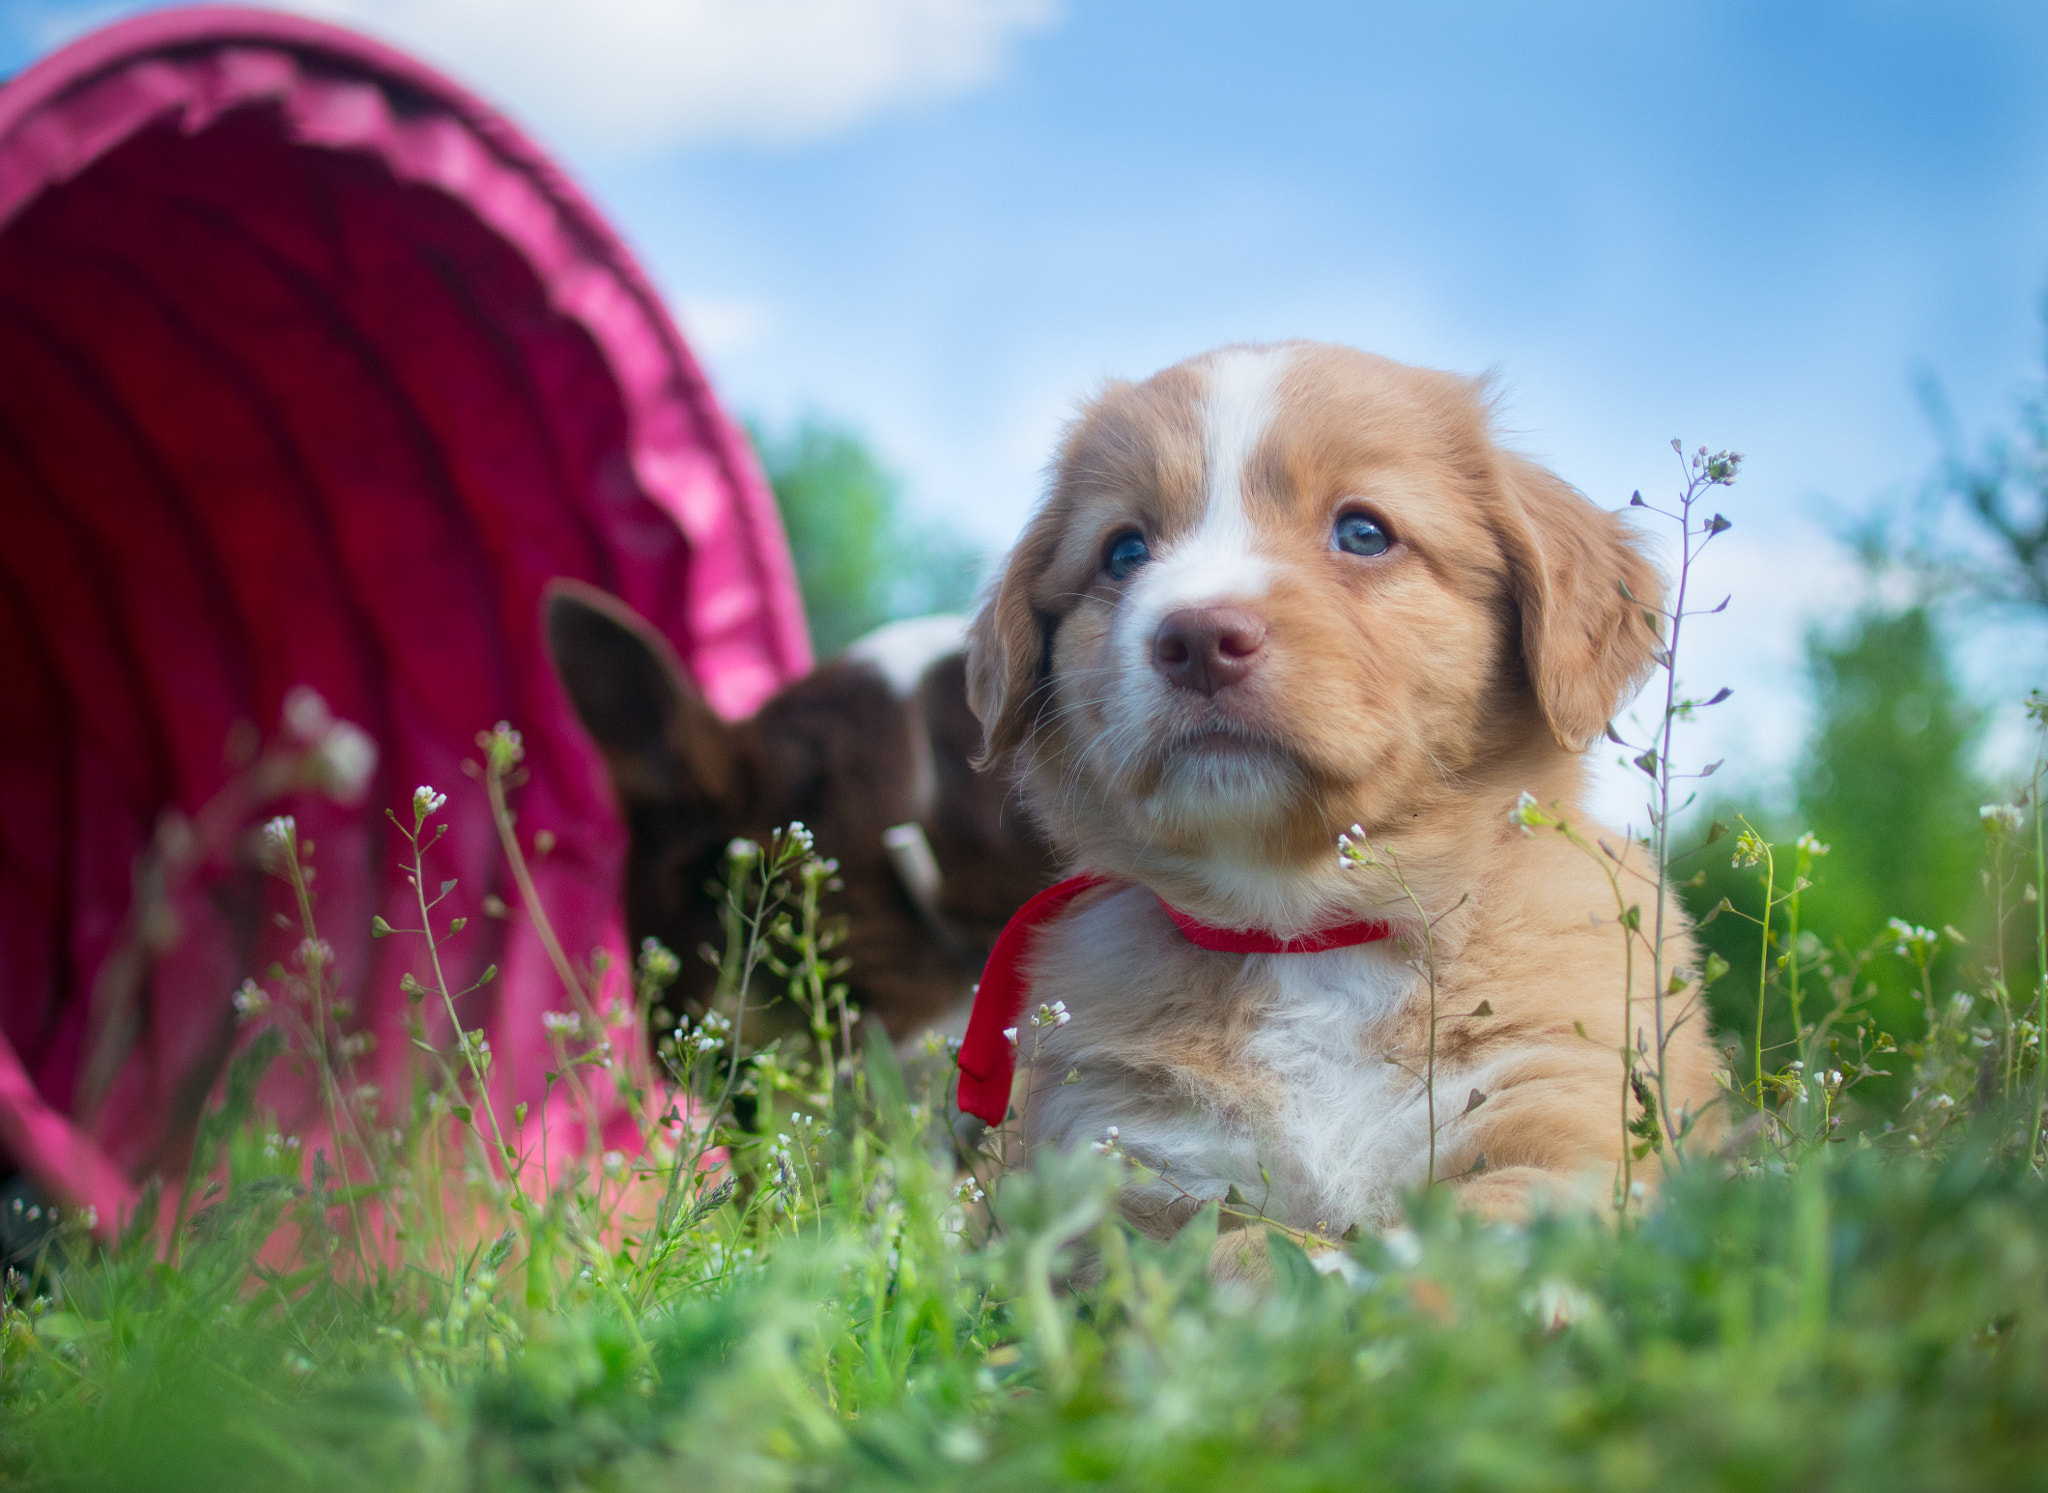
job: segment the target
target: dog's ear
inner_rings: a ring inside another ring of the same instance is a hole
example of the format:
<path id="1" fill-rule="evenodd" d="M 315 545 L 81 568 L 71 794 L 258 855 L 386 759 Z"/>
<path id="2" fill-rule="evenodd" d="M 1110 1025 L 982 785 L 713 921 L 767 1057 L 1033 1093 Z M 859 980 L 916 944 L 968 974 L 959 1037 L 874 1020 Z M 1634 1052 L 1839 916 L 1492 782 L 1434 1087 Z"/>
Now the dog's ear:
<path id="1" fill-rule="evenodd" d="M 624 805 L 677 802 L 708 807 L 723 804 L 735 790 L 736 750 L 733 730 L 708 705 L 664 638 L 618 598 L 579 582 L 560 579 L 549 584 L 544 600 L 546 633 L 554 666 L 583 725 L 603 751 L 615 789 Z"/>
<path id="2" fill-rule="evenodd" d="M 985 593 L 967 632 L 967 702 L 983 727 L 983 749 L 975 764 L 979 768 L 1025 741 L 1035 720 L 1049 668 L 1050 617 L 1037 611 L 1030 592 L 1058 544 L 1058 521 L 1050 503 L 1038 513 Z"/>
<path id="3" fill-rule="evenodd" d="M 1600 510 L 1550 472 L 1517 456 L 1502 458 L 1508 502 L 1503 531 L 1527 672 L 1540 708 L 1553 734 L 1569 751 L 1585 750 L 1641 685 L 1652 669 L 1661 630 L 1644 614 L 1660 607 L 1664 584 L 1623 515 Z"/>

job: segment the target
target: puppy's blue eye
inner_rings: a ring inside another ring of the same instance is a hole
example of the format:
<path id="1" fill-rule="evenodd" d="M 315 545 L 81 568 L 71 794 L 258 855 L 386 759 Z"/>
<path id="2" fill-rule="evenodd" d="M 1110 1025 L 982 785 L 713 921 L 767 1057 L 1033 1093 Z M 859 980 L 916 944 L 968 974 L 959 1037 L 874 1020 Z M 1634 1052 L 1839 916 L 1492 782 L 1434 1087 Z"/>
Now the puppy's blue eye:
<path id="1" fill-rule="evenodd" d="M 1335 548 L 1345 553 L 1367 557 L 1381 555 L 1391 546 L 1389 536 L 1377 521 L 1362 513 L 1347 513 L 1338 518 L 1334 527 L 1332 543 Z"/>
<path id="2" fill-rule="evenodd" d="M 1105 568 L 1112 577 L 1119 580 L 1126 578 L 1150 558 L 1149 548 L 1142 536 L 1136 533 L 1127 533 L 1120 536 L 1110 545 L 1105 558 Z"/>

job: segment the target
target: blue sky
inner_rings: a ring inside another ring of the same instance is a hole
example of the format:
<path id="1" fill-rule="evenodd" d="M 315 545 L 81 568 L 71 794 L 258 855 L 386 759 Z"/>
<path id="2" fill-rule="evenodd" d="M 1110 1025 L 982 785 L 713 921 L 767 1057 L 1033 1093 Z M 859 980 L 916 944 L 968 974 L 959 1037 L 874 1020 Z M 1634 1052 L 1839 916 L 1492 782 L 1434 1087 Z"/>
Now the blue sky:
<path id="1" fill-rule="evenodd" d="M 813 408 L 862 429 L 906 479 L 916 512 L 1000 548 L 1023 521 L 1056 428 L 1077 396 L 1107 375 L 1140 375 L 1217 342 L 1310 335 L 1500 379 L 1511 438 L 1609 507 L 1674 485 L 1670 437 L 1744 449 L 1750 465 L 1725 507 L 1736 523 L 1705 584 L 1737 595 L 1726 622 L 1704 626 L 1688 675 L 1738 690 L 1698 747 L 1760 783 L 1779 778 L 1798 740 L 1798 641 L 1807 616 L 1838 614 L 1858 593 L 1829 527 L 1911 492 L 1936 455 L 1910 386 L 1914 366 L 1936 370 L 1971 429 L 1999 419 L 2039 355 L 2037 304 L 2048 266 L 2048 8 L 2018 3 L 1299 4 L 1137 0 L 511 0 L 306 0 L 416 48 L 499 101 L 561 155 L 634 244 L 690 329 L 730 405 L 777 420 Z M 14 0 L 0 6 L 0 64 L 13 65 L 107 11 Z M 2037 639 L 1968 660 L 1983 687 L 2011 693 L 2045 658 Z"/>

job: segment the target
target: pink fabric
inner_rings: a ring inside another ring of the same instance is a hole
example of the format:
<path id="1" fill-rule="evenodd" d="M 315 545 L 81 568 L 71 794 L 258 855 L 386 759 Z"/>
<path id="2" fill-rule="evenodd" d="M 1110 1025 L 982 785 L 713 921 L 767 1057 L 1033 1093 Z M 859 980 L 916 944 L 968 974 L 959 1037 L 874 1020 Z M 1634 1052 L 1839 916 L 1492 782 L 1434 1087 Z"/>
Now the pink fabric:
<path id="1" fill-rule="evenodd" d="M 133 866 L 166 807 L 192 814 L 230 781 L 230 733 L 276 729 L 287 692 L 307 684 L 376 739 L 381 759 L 367 800 L 350 808 L 307 793 L 277 804 L 316 842 L 320 925 L 377 1050 L 368 1064 L 394 1094 L 406 1061 L 398 978 L 417 964 L 416 939 L 370 940 L 370 915 L 411 926 L 386 811 L 424 782 L 449 793 L 449 832 L 429 871 L 461 883 L 444 911 L 472 915 L 448 972 L 458 986 L 495 962 L 502 976 L 469 1004 L 491 1037 L 502 1099 L 539 1102 L 547 1057 L 539 1016 L 567 1002 L 528 922 L 479 917 L 487 893 L 517 905 L 481 792 L 460 771 L 477 732 L 504 718 L 525 733 L 531 779 L 517 797 L 522 839 L 547 829 L 559 847 L 535 866 L 540 895 L 572 956 L 626 958 L 617 895 L 625 839 L 598 760 L 547 665 L 537 602 L 552 576 L 577 576 L 615 592 L 666 632 L 717 708 L 738 716 L 811 663 L 778 515 L 752 456 L 626 250 L 559 172 L 499 116 L 415 61 L 350 33 L 294 17 L 213 7 L 152 13 L 91 34 L 0 86 L 0 1148 L 62 1199 L 118 1219 L 147 1172 L 177 1163 L 175 1121 L 232 1037 L 231 992 L 298 942 L 270 917 L 286 904 L 240 846 L 208 858 L 171 900 L 182 934 L 154 965 L 139 1039 L 90 1123 L 74 1123 L 80 1068 L 92 1039 L 88 996 L 128 914 Z M 317 1129 L 308 1086 L 284 1073 L 264 1093 L 289 1125 Z M 606 1145 L 629 1146 L 630 1116 L 605 1119 Z"/>

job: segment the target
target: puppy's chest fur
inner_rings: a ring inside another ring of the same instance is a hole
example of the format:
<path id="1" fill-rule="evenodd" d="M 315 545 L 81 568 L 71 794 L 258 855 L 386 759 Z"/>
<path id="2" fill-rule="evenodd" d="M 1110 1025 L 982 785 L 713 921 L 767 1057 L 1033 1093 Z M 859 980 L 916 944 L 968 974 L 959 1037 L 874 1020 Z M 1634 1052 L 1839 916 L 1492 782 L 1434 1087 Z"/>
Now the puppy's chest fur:
<path id="1" fill-rule="evenodd" d="M 1129 1190 L 1124 1208 L 1137 1226 L 1164 1236 L 1180 1226 L 1200 1204 L 1236 1189 L 1249 1205 L 1291 1226 L 1334 1230 L 1397 1219 L 1402 1191 L 1423 1183 L 1429 1164 L 1429 1115 L 1424 1083 L 1427 986 L 1394 940 L 1318 954 L 1230 955 L 1201 951 L 1181 939 L 1150 892 L 1129 887 L 1082 908 L 1045 932 L 1033 963 L 1031 1009 L 1062 1000 L 1072 1018 L 1065 1026 L 1020 1028 L 1020 1055 L 1027 1063 L 1024 1131 L 1030 1146 L 1097 1142 L 1114 1126 L 1123 1150 L 1157 1177 Z M 1466 1093 L 1471 1077 L 1438 1065 L 1438 1175 L 1444 1175 L 1457 1138 L 1445 1096 Z"/>

